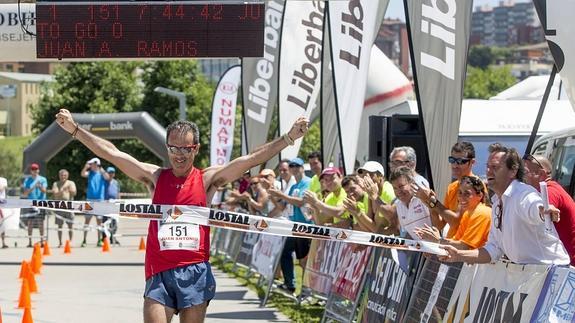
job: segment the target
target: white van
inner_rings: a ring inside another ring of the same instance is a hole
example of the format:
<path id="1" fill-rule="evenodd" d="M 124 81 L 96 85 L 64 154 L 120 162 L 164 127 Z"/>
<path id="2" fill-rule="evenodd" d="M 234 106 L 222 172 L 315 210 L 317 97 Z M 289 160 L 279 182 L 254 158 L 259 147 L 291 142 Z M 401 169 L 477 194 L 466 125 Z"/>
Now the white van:
<path id="1" fill-rule="evenodd" d="M 542 155 L 548 158 L 551 162 L 553 166 L 552 174 L 552 178 L 558 182 L 573 198 L 575 195 L 575 179 L 573 179 L 575 163 L 575 127 L 571 127 L 544 135 L 537 140 L 534 145 L 531 154 L 534 155 Z"/>

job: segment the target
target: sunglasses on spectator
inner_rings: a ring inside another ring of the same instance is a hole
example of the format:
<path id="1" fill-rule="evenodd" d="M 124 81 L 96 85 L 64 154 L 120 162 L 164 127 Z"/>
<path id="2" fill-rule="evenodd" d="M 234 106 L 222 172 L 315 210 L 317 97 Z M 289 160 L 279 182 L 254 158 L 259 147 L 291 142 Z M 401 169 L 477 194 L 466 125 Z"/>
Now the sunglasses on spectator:
<path id="1" fill-rule="evenodd" d="M 449 156 L 448 160 L 450 164 L 454 164 L 461 165 L 467 164 L 471 159 L 472 158 L 461 158 L 450 156 Z"/>
<path id="2" fill-rule="evenodd" d="M 532 155 L 530 154 L 526 154 L 521 158 L 524 160 L 526 160 L 534 163 L 539 167 L 542 169 L 544 169 L 543 165 Z"/>
<path id="3" fill-rule="evenodd" d="M 179 154 L 177 153 L 184 154 L 189 154 L 198 147 L 198 144 L 193 144 L 195 145 L 183 146 L 179 146 L 167 145 L 168 151 L 173 154 Z"/>

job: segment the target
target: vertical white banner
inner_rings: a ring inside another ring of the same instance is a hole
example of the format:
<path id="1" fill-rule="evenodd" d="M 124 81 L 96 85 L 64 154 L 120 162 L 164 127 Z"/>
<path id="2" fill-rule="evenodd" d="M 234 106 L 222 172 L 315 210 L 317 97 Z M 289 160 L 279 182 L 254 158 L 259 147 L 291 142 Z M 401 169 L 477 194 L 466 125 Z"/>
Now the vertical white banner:
<path id="1" fill-rule="evenodd" d="M 575 64 L 572 60 L 575 53 L 575 44 L 573 41 L 573 36 L 575 32 L 575 24 L 572 23 L 573 15 L 575 8 L 575 1 L 562 1 L 534 0 L 533 2 L 537 11 L 544 30 L 546 39 L 557 68 L 562 80 L 573 109 L 575 110 Z"/>
<path id="2" fill-rule="evenodd" d="M 349 174 L 353 173 L 357 149 L 357 143 L 366 90 L 367 78 L 372 46 L 384 12 L 387 6 L 388 1 L 354 0 L 348 1 L 331 1 L 328 6 L 330 26 L 331 47 L 333 70 L 333 79 L 336 91 L 336 103 L 342 150 L 345 169 L 345 173 Z"/>
<path id="3" fill-rule="evenodd" d="M 210 166 L 227 164 L 230 159 L 233 146 L 236 108 L 237 102 L 237 97 L 241 76 L 241 69 L 240 65 L 236 65 L 229 68 L 221 77 L 216 89 L 212 105 L 212 120 L 210 150 Z"/>
<path id="4" fill-rule="evenodd" d="M 320 93 L 321 79 L 322 46 L 325 5 L 325 1 L 287 1 L 285 6 L 281 40 L 280 59 L 279 104 L 279 121 L 280 135 L 287 132 L 298 117 L 304 116 L 310 118 L 312 110 L 316 108 Z M 298 140 L 295 144 L 284 149 L 281 154 L 282 158 L 292 158 L 297 156 L 302 141 Z"/>

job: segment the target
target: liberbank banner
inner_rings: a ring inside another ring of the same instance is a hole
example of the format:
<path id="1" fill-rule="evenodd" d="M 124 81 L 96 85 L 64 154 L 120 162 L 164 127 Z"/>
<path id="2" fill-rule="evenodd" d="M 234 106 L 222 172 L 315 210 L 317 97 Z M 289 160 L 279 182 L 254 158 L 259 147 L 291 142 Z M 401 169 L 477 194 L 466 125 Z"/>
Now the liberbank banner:
<path id="1" fill-rule="evenodd" d="M 285 6 L 281 39 L 279 93 L 279 120 L 280 134 L 287 133 L 297 118 L 302 116 L 310 118 L 312 111 L 316 108 L 319 98 L 321 83 L 321 71 L 325 1 L 288 1 Z M 281 153 L 282 158 L 293 158 L 297 156 L 302 141 L 296 141 L 294 145 L 286 147 Z"/>
<path id="2" fill-rule="evenodd" d="M 575 25 L 572 21 L 575 10 L 575 1 L 563 1 L 533 0 L 543 27 L 548 44 L 556 66 L 563 82 L 572 106 L 575 110 L 575 63 L 573 58 L 575 54 L 575 43 L 572 38 L 575 33 Z"/>
<path id="3" fill-rule="evenodd" d="M 333 80 L 335 87 L 335 94 L 341 146 L 346 174 L 352 174 L 354 170 L 361 119 L 364 103 L 367 78 L 372 46 L 380 26 L 388 1 L 358 0 L 348 1 L 330 1 L 328 6 L 331 54 L 333 73 Z"/>
<path id="4" fill-rule="evenodd" d="M 282 17 L 284 6 L 284 0 L 267 0 L 265 4 L 264 52 L 263 57 L 255 58 L 242 58 L 242 79 L 244 124 L 246 131 L 245 141 L 247 144 L 247 151 L 251 152 L 256 148 L 266 142 L 275 106 L 277 102 L 278 84 L 280 40 L 281 35 Z"/>
<path id="5" fill-rule="evenodd" d="M 450 153 L 451 146 L 457 141 L 459 129 L 464 81 L 465 77 L 472 8 L 472 1 L 442 0 L 404 0 L 409 31 L 414 69 L 413 73 L 416 83 L 420 115 L 423 119 L 427 141 L 428 153 L 434 187 L 442 193 L 452 179 L 446 158 Z"/>
<path id="6" fill-rule="evenodd" d="M 36 38 L 28 34 L 22 29 L 22 22 L 31 33 L 36 33 L 36 28 L 35 3 L 24 3 L 20 4 L 20 20 L 18 14 L 18 6 L 15 2 L 11 4 L 0 4 L 0 62 L 29 61 L 36 61 Z"/>

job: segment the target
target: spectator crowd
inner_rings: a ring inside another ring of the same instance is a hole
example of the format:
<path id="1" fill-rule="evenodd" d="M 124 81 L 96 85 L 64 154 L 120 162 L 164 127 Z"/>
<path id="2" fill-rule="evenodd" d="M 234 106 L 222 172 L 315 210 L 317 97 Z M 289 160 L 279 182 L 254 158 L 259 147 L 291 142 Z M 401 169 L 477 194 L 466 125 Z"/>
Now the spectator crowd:
<path id="1" fill-rule="evenodd" d="M 299 222 L 365 231 L 439 243 L 448 253 L 439 260 L 449 262 L 488 263 L 503 259 L 520 264 L 540 264 L 575 265 L 575 203 L 569 194 L 557 183 L 551 179 L 551 164 L 544 156 L 519 155 L 516 149 L 493 143 L 489 148 L 486 182 L 473 174 L 472 169 L 476 161 L 474 146 L 468 142 L 458 142 L 452 146 L 451 153 L 446 159 L 450 166 L 453 180 L 448 187 L 440 188 L 445 197 L 440 200 L 438 193 L 430 188 L 428 179 L 416 172 L 417 154 L 412 147 L 396 147 L 391 152 L 388 161 L 389 174 L 385 173 L 383 165 L 376 161 L 368 161 L 356 169 L 354 173 L 346 176 L 336 167 L 323 167 L 320 153 L 316 152 L 307 155 L 308 171 L 304 170 L 305 161 L 301 158 L 282 160 L 276 170 L 264 169 L 254 176 L 247 173 L 239 180 L 219 189 L 212 202 L 212 206 L 236 212 L 253 214 Z M 280 265 L 284 281 L 280 288 L 289 293 L 294 293 L 295 285 L 293 253 L 303 269 L 310 246 L 310 239 L 288 237 L 281 256 Z M 546 208 L 540 190 L 540 182 L 546 182 L 550 207 Z M 546 227 L 546 218 L 554 224 Z"/>

